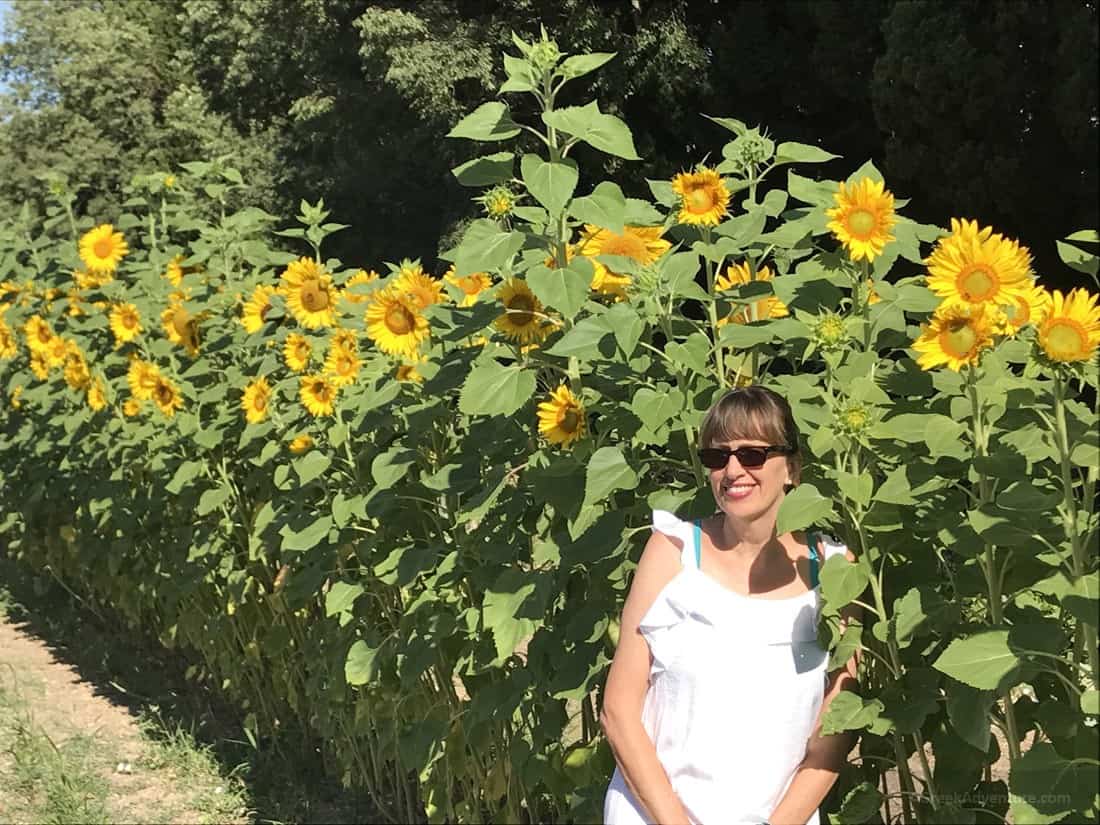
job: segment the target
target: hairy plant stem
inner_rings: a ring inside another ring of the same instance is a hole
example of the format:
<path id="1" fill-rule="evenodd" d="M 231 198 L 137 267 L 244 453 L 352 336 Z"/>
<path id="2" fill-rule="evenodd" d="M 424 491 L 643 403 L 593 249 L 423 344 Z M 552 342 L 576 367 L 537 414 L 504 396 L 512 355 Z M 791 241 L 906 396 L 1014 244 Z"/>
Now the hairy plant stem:
<path id="1" fill-rule="evenodd" d="M 707 287 L 707 294 L 712 299 L 708 301 L 708 317 L 710 322 L 714 351 L 716 376 L 719 387 L 725 387 L 726 383 L 725 377 L 724 348 L 720 342 L 720 329 L 718 325 L 717 304 L 713 299 L 716 275 L 714 263 L 708 255 L 704 255 L 704 265 Z M 703 243 L 709 248 L 713 242 L 713 234 L 710 226 L 703 226 L 702 231 Z"/>
<path id="2" fill-rule="evenodd" d="M 983 556 L 979 562 L 986 579 L 989 596 L 989 613 L 991 625 L 999 628 L 1003 622 L 1001 580 L 996 567 L 995 548 L 991 542 L 985 542 Z M 989 434 L 985 426 L 983 412 L 978 393 L 976 368 L 972 363 L 967 370 L 967 389 L 971 405 L 971 419 L 975 456 L 979 458 L 987 458 Z M 1002 690 L 1000 697 L 1003 702 L 1011 770 L 1020 758 L 1020 740 L 1010 690 Z M 992 501 L 991 483 L 983 469 L 978 468 L 979 509 Z"/>

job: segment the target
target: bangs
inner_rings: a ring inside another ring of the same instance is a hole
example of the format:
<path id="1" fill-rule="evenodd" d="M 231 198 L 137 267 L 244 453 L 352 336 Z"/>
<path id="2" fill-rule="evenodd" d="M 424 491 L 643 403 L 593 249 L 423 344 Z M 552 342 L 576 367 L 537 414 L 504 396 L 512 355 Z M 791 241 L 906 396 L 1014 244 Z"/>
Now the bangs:
<path id="1" fill-rule="evenodd" d="M 761 387 L 751 386 L 726 393 L 707 413 L 700 430 L 700 446 L 706 447 L 737 440 L 761 440 L 771 445 L 788 446 L 799 452 L 798 430 L 789 406 L 784 399 L 771 391 Z"/>

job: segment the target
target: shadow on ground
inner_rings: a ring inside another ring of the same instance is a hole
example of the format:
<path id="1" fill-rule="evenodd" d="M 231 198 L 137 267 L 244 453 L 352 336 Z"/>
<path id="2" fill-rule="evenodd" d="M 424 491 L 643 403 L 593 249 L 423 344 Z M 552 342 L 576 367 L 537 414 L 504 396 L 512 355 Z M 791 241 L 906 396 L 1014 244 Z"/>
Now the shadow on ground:
<path id="1" fill-rule="evenodd" d="M 262 743 L 258 750 L 243 737 L 243 712 L 229 705 L 212 691 L 185 678 L 188 660 L 92 611 L 54 581 L 35 575 L 0 552 L 0 587 L 12 597 L 4 606 L 8 621 L 24 633 L 42 641 L 57 661 L 72 666 L 96 694 L 127 710 L 135 719 L 154 718 L 161 724 L 146 728 L 146 734 L 155 738 L 158 731 L 188 730 L 198 744 L 208 746 L 224 772 L 241 782 L 249 804 L 248 820 L 258 823 L 344 823 L 381 821 L 366 795 L 344 789 L 324 772 L 324 757 L 317 746 L 289 733 L 278 743 Z"/>

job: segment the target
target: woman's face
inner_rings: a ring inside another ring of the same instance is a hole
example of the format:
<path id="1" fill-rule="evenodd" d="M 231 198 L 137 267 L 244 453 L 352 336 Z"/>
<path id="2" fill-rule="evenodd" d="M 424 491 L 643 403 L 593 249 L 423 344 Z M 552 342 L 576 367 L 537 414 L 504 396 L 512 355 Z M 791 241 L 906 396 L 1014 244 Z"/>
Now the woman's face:
<path id="1" fill-rule="evenodd" d="M 712 491 L 719 509 L 723 512 L 739 520 L 753 520 L 777 509 L 784 493 L 784 486 L 797 481 L 791 475 L 789 462 L 784 455 L 771 453 L 761 467 L 743 467 L 734 454 L 729 457 L 724 468 L 708 470 Z M 760 439 L 737 439 L 726 442 L 717 442 L 710 446 L 732 450 L 745 446 L 770 446 L 767 441 Z"/>

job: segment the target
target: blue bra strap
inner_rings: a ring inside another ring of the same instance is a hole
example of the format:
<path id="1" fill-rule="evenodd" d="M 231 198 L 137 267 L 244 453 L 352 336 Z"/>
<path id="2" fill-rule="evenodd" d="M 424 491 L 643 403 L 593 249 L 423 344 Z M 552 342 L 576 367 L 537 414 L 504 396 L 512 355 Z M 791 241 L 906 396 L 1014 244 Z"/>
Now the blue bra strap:
<path id="1" fill-rule="evenodd" d="M 701 525 L 699 520 L 693 521 L 694 533 L 694 545 L 696 565 L 696 569 L 701 569 Z"/>
<path id="2" fill-rule="evenodd" d="M 817 587 L 819 583 L 819 564 L 817 546 L 817 535 L 811 531 L 807 536 L 809 552 L 810 580 L 812 589 Z"/>

